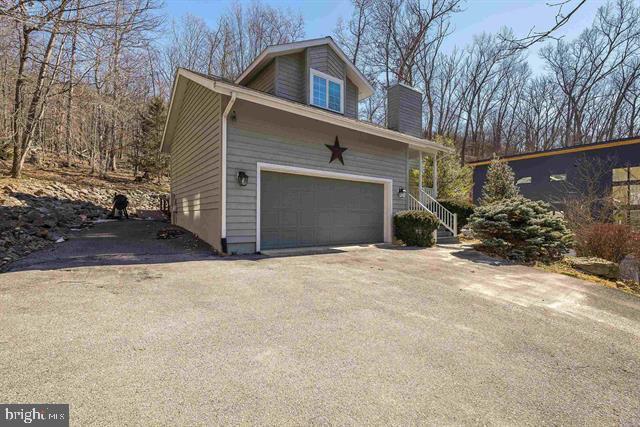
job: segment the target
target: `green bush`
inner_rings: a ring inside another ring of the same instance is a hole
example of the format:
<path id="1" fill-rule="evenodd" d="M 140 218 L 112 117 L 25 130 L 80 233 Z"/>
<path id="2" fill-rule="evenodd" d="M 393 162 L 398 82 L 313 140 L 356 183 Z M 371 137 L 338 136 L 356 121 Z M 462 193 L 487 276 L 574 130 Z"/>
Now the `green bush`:
<path id="1" fill-rule="evenodd" d="M 453 213 L 457 214 L 457 220 L 458 232 L 468 223 L 469 217 L 473 214 L 474 210 L 474 205 L 468 201 L 453 199 L 444 199 L 438 200 L 445 208 Z"/>
<path id="2" fill-rule="evenodd" d="M 563 253 L 567 251 L 572 241 L 572 236 L 563 217 L 552 212 L 549 204 L 539 201 L 534 201 L 521 197 L 515 197 L 477 207 L 469 222 L 471 228 L 482 242 L 484 248 L 489 252 L 510 259 L 519 261 L 530 262 L 538 260 L 547 262 L 561 258 Z"/>
<path id="3" fill-rule="evenodd" d="M 429 247 L 434 245 L 433 232 L 439 227 L 439 221 L 435 215 L 429 212 L 417 210 L 408 210 L 399 212 L 394 217 L 395 234 L 397 238 L 403 241 L 406 245 L 411 246 Z"/>
<path id="4" fill-rule="evenodd" d="M 481 204 L 489 204 L 503 200 L 517 197 L 520 195 L 518 186 L 516 184 L 514 172 L 507 162 L 502 161 L 495 155 L 488 169 L 482 192 Z"/>

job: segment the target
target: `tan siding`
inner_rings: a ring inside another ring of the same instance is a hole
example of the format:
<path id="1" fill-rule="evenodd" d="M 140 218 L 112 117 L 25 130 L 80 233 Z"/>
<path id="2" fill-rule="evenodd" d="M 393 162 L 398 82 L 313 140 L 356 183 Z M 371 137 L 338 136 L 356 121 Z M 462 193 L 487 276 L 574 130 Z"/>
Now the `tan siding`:
<path id="1" fill-rule="evenodd" d="M 275 86 L 276 70 L 275 61 L 271 61 L 268 65 L 259 72 L 247 85 L 247 87 L 264 92 L 271 94 L 275 94 Z"/>
<path id="2" fill-rule="evenodd" d="M 212 245 L 215 249 L 220 250 L 221 216 L 220 146 L 221 100 L 219 95 L 193 82 L 189 82 L 185 91 L 184 99 L 176 127 L 174 139 L 171 150 L 171 191 L 174 198 L 173 215 L 172 219 L 174 223 L 194 233 L 203 240 Z"/>

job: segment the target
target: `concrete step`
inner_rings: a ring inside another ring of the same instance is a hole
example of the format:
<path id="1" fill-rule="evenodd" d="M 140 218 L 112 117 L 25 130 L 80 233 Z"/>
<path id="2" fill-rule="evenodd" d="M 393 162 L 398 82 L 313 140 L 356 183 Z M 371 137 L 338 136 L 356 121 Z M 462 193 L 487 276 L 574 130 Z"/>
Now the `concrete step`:
<path id="1" fill-rule="evenodd" d="M 454 234 L 444 227 L 440 227 L 437 232 L 437 243 L 440 244 L 446 244 L 459 243 L 459 238 L 452 235 Z"/>
<path id="2" fill-rule="evenodd" d="M 454 237 L 453 235 L 449 235 L 448 237 L 438 237 L 437 240 L 437 244 L 456 244 L 460 243 L 460 241 L 458 237 Z"/>

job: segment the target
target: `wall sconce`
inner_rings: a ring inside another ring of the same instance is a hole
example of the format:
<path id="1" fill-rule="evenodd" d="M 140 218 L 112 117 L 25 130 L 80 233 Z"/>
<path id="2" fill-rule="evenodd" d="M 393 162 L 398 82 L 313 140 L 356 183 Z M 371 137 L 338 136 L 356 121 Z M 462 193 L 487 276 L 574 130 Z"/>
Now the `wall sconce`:
<path id="1" fill-rule="evenodd" d="M 398 194 L 399 198 L 404 199 L 406 196 L 406 190 L 402 187 L 401 187 L 398 192 Z"/>
<path id="2" fill-rule="evenodd" d="M 237 174 L 237 180 L 240 186 L 246 186 L 248 183 L 248 175 L 243 171 L 239 171 Z"/>

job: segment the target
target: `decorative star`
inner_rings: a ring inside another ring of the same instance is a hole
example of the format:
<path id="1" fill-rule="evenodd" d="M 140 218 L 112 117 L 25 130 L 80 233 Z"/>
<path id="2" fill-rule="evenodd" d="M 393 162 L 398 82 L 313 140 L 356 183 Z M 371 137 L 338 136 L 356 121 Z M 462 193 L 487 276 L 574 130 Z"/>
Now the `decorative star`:
<path id="1" fill-rule="evenodd" d="M 347 148 L 340 147 L 338 137 L 336 136 L 335 140 L 334 145 L 325 144 L 326 147 L 332 152 L 330 162 L 331 164 L 335 159 L 339 160 L 344 166 L 344 161 L 342 155 L 343 152 L 347 150 Z"/>

